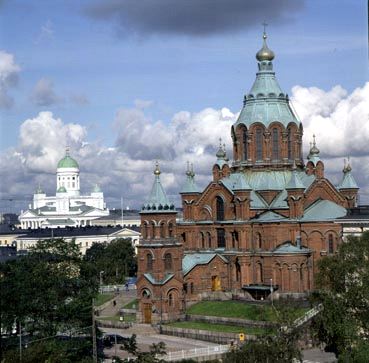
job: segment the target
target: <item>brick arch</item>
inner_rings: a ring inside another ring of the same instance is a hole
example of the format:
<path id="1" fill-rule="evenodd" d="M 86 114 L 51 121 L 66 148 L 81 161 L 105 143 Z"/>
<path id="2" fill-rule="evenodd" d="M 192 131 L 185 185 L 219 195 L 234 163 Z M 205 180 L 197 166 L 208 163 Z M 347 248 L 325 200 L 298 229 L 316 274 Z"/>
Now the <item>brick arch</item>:
<path id="1" fill-rule="evenodd" d="M 292 263 L 290 267 L 290 290 L 294 292 L 299 292 L 300 290 L 300 274 L 299 265 L 296 263 Z"/>
<path id="2" fill-rule="evenodd" d="M 249 131 L 246 125 L 242 123 L 237 126 L 235 136 L 236 136 L 237 146 L 237 154 L 235 158 L 237 160 L 241 160 L 246 161 L 248 160 L 250 156 L 250 152 L 248 144 L 249 135 Z"/>
<path id="3" fill-rule="evenodd" d="M 273 263 L 273 284 L 279 286 L 279 289 L 281 289 L 282 283 L 282 268 L 280 260 Z"/>
<path id="4" fill-rule="evenodd" d="M 281 267 L 282 267 L 281 273 L 282 277 L 282 291 L 289 291 L 290 289 L 290 266 L 286 263 L 284 262 Z"/>
<path id="5" fill-rule="evenodd" d="M 257 161 L 261 161 L 265 159 L 267 155 L 266 144 L 265 132 L 266 130 L 265 125 L 259 122 L 256 122 L 250 126 L 250 132 L 253 136 L 252 135 L 253 143 L 252 141 L 253 149 L 254 150 L 250 150 L 250 155 L 252 160 Z"/>
<path id="6" fill-rule="evenodd" d="M 321 231 L 317 230 L 314 230 L 310 232 L 308 236 L 308 247 L 313 250 L 319 250 L 324 249 L 324 237 Z"/>
<path id="7" fill-rule="evenodd" d="M 139 294 L 143 299 L 147 298 L 147 299 L 152 297 L 152 291 L 149 287 L 145 286 L 140 289 L 140 294 Z"/>
<path id="8" fill-rule="evenodd" d="M 168 316 L 170 320 L 173 316 L 177 316 L 182 307 L 180 299 L 181 297 L 180 293 L 178 289 L 174 287 L 168 289 L 165 296 L 166 296 L 166 300 L 168 311 Z"/>
<path id="9" fill-rule="evenodd" d="M 200 220 L 211 220 L 212 218 L 212 210 L 210 206 L 206 205 L 201 209 L 200 214 Z"/>
<path id="10" fill-rule="evenodd" d="M 226 200 L 225 196 L 221 193 L 217 193 L 213 199 L 213 209 L 215 212 L 214 218 L 217 220 L 223 220 L 225 219 L 226 211 Z"/>

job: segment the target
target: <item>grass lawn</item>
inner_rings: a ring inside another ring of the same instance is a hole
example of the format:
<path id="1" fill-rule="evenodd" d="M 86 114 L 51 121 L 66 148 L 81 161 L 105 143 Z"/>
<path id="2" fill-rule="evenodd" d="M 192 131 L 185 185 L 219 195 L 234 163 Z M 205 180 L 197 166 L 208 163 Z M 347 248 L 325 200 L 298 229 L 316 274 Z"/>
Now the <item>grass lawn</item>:
<path id="1" fill-rule="evenodd" d="M 256 305 L 235 301 L 202 301 L 190 307 L 186 312 L 187 314 L 200 315 L 214 316 L 245 319 L 263 321 L 277 321 L 277 316 L 276 311 L 269 305 Z M 309 309 L 302 308 L 292 308 L 291 314 L 296 318 L 300 316 Z"/>
<path id="2" fill-rule="evenodd" d="M 95 306 L 99 306 L 112 299 L 116 295 L 112 294 L 98 294 L 95 299 L 94 304 Z"/>
<path id="3" fill-rule="evenodd" d="M 130 302 L 123 306 L 123 308 L 128 309 L 137 309 L 138 303 L 137 299 L 135 299 L 131 301 Z"/>
<path id="4" fill-rule="evenodd" d="M 184 321 L 182 322 L 177 322 L 169 323 L 168 326 L 190 329 L 195 329 L 213 331 L 219 332 L 234 333 L 242 333 L 246 334 L 259 335 L 264 333 L 271 332 L 271 330 L 267 330 L 262 328 L 256 327 L 242 327 L 229 325 L 205 323 L 199 322 Z"/>

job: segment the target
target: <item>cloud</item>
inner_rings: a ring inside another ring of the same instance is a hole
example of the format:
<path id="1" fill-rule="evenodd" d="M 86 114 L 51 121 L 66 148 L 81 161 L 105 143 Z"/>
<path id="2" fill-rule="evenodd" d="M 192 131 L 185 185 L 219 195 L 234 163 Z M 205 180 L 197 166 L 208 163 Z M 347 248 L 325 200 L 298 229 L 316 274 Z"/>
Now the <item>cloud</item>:
<path id="1" fill-rule="evenodd" d="M 293 87 L 291 100 L 295 108 L 303 123 L 305 139 L 305 151 L 308 151 L 309 143 L 315 133 L 318 145 L 321 151 L 323 156 L 330 158 L 341 157 L 349 155 L 353 157 L 359 157 L 369 154 L 368 146 L 369 140 L 369 112 L 368 108 L 369 100 L 369 82 L 362 87 L 356 89 L 350 94 L 340 86 L 335 86 L 331 90 L 327 91 L 322 90 L 315 87 L 306 88 L 299 86 Z"/>
<path id="2" fill-rule="evenodd" d="M 2 50 L 0 50 L 0 109 L 6 109 L 11 108 L 14 102 L 12 97 L 8 93 L 10 89 L 16 86 L 18 81 L 19 73 L 21 69 L 15 62 L 14 55 L 13 55 Z"/>
<path id="3" fill-rule="evenodd" d="M 30 97 L 31 102 L 38 106 L 48 106 L 62 102 L 63 100 L 61 97 L 57 96 L 54 90 L 54 85 L 51 79 L 45 78 L 41 78 L 36 84 L 34 88 Z"/>
<path id="4" fill-rule="evenodd" d="M 39 182 L 49 195 L 55 193 L 55 171 L 58 160 L 64 156 L 66 144 L 70 146 L 72 155 L 80 163 L 82 192 L 89 192 L 95 183 L 100 183 L 106 197 L 108 206 L 119 208 L 121 195 L 125 205 L 139 208 L 148 196 L 153 180 L 153 173 L 155 158 L 159 160 L 162 171 L 161 178 L 166 191 L 175 204 L 180 206 L 179 192 L 185 180 L 186 161 L 194 163 L 197 183 L 204 188 L 212 179 L 212 168 L 221 136 L 227 147 L 228 156 L 232 159 L 230 129 L 238 115 L 226 108 L 220 109 L 207 108 L 197 112 L 180 111 L 175 114 L 166 122 L 149 118 L 141 108 L 133 108 L 122 108 L 117 111 L 114 122 L 116 141 L 114 146 L 102 145 L 97 142 L 89 141 L 86 128 L 78 124 L 67 123 L 56 117 L 50 112 L 41 112 L 36 117 L 25 120 L 21 125 L 19 135 L 19 145 L 2 153 L 0 160 L 1 196 L 31 195 Z M 369 83 L 349 93 L 339 86 L 327 91 L 316 88 L 293 87 L 291 99 L 304 124 L 304 154 L 306 158 L 313 133 L 317 134 L 317 140 L 325 166 L 326 175 L 336 185 L 342 176 L 343 158 L 350 154 L 353 174 L 361 188 L 361 203 L 369 202 L 369 148 L 369 134 L 367 105 L 369 101 Z"/>
<path id="5" fill-rule="evenodd" d="M 53 23 L 49 20 L 47 20 L 41 27 L 40 32 L 36 40 L 35 41 L 36 44 L 38 44 L 44 41 L 49 41 L 53 39 L 54 37 L 54 32 L 55 34 Z"/>
<path id="6" fill-rule="evenodd" d="M 266 19 L 273 19 L 273 24 L 292 21 L 295 13 L 304 7 L 304 1 L 282 0 L 271 1 L 266 5 L 258 0 L 188 0 L 184 1 L 162 0 L 123 0 L 99 0 L 85 7 L 85 13 L 91 18 L 116 24 L 120 35 L 125 35 L 132 33 L 144 35 L 161 34 L 200 36 L 222 33 L 229 33 L 250 28 Z"/>
<path id="7" fill-rule="evenodd" d="M 151 107 L 154 103 L 152 100 L 149 100 L 135 99 L 134 102 L 135 107 L 139 109 L 143 109 Z"/>
<path id="8" fill-rule="evenodd" d="M 84 106 L 89 104 L 89 100 L 88 99 L 85 95 L 81 94 L 73 94 L 69 96 L 69 100 L 73 103 L 77 105 Z"/>

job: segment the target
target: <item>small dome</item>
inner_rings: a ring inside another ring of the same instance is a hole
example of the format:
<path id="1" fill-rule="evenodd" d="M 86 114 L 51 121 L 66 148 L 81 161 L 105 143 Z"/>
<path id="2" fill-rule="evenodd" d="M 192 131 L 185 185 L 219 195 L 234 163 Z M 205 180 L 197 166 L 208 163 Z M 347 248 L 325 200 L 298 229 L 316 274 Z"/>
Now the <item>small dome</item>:
<path id="1" fill-rule="evenodd" d="M 66 193 L 67 191 L 65 187 L 63 186 L 62 186 L 58 188 L 57 193 Z"/>
<path id="2" fill-rule="evenodd" d="M 273 60 L 275 56 L 273 51 L 269 49 L 266 43 L 267 34 L 264 32 L 263 37 L 263 46 L 258 52 L 257 51 L 256 58 L 259 62 L 264 61 L 271 61 Z"/>
<path id="3" fill-rule="evenodd" d="M 100 193 L 102 192 L 101 189 L 98 184 L 95 184 L 92 190 L 92 193 Z"/>
<path id="4" fill-rule="evenodd" d="M 79 169 L 79 166 L 76 160 L 70 157 L 69 153 L 69 149 L 67 147 L 66 151 L 66 155 L 58 162 L 57 168 L 75 168 Z"/>

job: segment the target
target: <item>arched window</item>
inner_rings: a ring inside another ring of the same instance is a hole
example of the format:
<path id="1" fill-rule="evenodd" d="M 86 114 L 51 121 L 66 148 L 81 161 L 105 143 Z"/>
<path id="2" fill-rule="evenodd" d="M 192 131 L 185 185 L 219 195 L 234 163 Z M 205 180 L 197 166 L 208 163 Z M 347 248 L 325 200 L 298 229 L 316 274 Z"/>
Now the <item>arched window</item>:
<path id="1" fill-rule="evenodd" d="M 145 221 L 142 226 L 142 237 L 143 239 L 147 239 L 147 224 Z"/>
<path id="2" fill-rule="evenodd" d="M 168 298 L 168 304 L 170 307 L 173 306 L 173 294 L 171 293 L 169 293 Z"/>
<path id="3" fill-rule="evenodd" d="M 170 253 L 166 253 L 164 256 L 164 267 L 166 271 L 168 271 L 172 270 L 172 257 Z"/>
<path id="4" fill-rule="evenodd" d="M 156 237 L 155 234 L 155 224 L 153 220 L 151 223 L 151 238 L 155 238 Z"/>
<path id="5" fill-rule="evenodd" d="M 223 229 L 217 229 L 217 247 L 220 248 L 224 248 L 226 247 L 225 238 L 225 230 Z"/>
<path id="6" fill-rule="evenodd" d="M 261 128 L 257 128 L 256 131 L 256 160 L 259 161 L 263 160 L 263 132 Z"/>
<path id="7" fill-rule="evenodd" d="M 212 243 L 211 242 L 211 233 L 209 232 L 207 232 L 207 238 L 208 244 L 208 248 L 211 248 Z"/>
<path id="8" fill-rule="evenodd" d="M 260 249 L 262 248 L 262 244 L 261 235 L 260 233 L 256 233 L 256 249 Z"/>
<path id="9" fill-rule="evenodd" d="M 201 248 L 204 249 L 205 247 L 205 237 L 203 232 L 200 232 L 201 244 Z"/>
<path id="10" fill-rule="evenodd" d="M 333 234 L 329 234 L 328 239 L 328 252 L 329 254 L 333 254 L 334 252 L 334 239 Z"/>
<path id="11" fill-rule="evenodd" d="M 243 160 L 247 161 L 248 157 L 247 142 L 248 137 L 248 133 L 247 129 L 244 129 L 243 132 Z"/>
<path id="12" fill-rule="evenodd" d="M 173 237 L 173 225 L 174 224 L 170 223 L 168 225 L 168 236 L 169 238 Z"/>
<path id="13" fill-rule="evenodd" d="M 256 265 L 256 279 L 258 283 L 264 282 L 263 281 L 263 270 L 262 265 L 259 261 Z"/>
<path id="14" fill-rule="evenodd" d="M 147 256 L 147 271 L 152 271 L 153 269 L 153 257 L 151 253 L 148 253 Z"/>
<path id="15" fill-rule="evenodd" d="M 292 160 L 293 156 L 292 155 L 292 132 L 290 128 L 288 130 L 288 159 L 291 160 Z"/>
<path id="16" fill-rule="evenodd" d="M 194 284 L 195 283 L 191 282 L 190 287 L 190 293 L 193 294 L 194 292 Z"/>
<path id="17" fill-rule="evenodd" d="M 160 236 L 161 238 L 165 238 L 165 224 L 162 222 L 160 225 Z"/>
<path id="18" fill-rule="evenodd" d="M 223 221 L 224 219 L 224 202 L 222 198 L 218 196 L 216 198 L 216 204 L 217 220 L 219 221 Z"/>
<path id="19" fill-rule="evenodd" d="M 279 160 L 280 156 L 280 149 L 279 136 L 279 132 L 278 128 L 273 128 L 272 133 L 272 160 Z"/>

